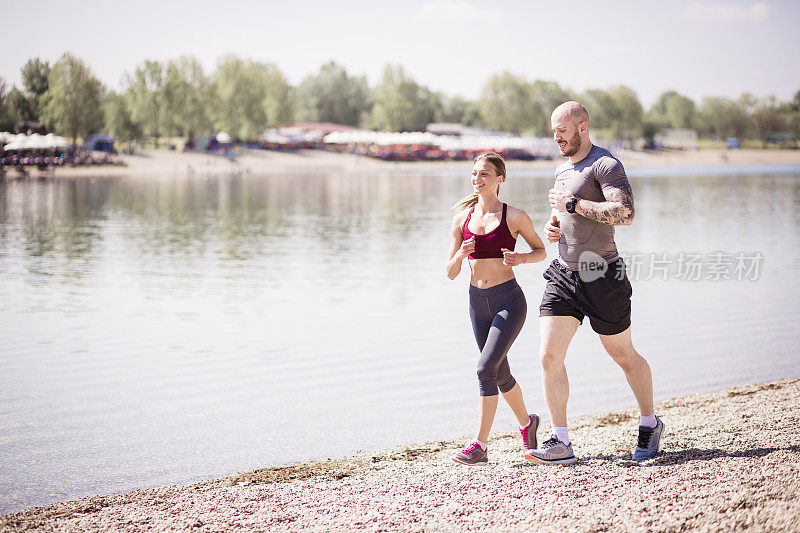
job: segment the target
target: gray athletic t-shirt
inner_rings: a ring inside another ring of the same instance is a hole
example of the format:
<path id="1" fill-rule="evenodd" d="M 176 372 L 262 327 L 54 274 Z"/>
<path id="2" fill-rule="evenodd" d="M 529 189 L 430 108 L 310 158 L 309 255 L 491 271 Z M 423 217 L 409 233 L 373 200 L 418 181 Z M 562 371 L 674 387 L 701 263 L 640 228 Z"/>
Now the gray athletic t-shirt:
<path id="1" fill-rule="evenodd" d="M 619 186 L 621 181 L 627 182 L 627 177 L 621 162 L 607 150 L 594 145 L 588 155 L 580 161 L 574 164 L 568 160 L 557 167 L 555 189 L 560 188 L 564 184 L 576 197 L 597 202 L 607 201 L 602 191 L 608 186 Z M 571 270 L 580 270 L 579 260 L 583 252 L 593 252 L 608 262 L 612 262 L 619 257 L 614 239 L 614 226 L 597 222 L 576 213 L 572 214 L 565 211 L 558 214 L 562 236 L 559 242 L 559 260 Z M 593 254 L 586 254 L 583 259 L 591 258 Z"/>

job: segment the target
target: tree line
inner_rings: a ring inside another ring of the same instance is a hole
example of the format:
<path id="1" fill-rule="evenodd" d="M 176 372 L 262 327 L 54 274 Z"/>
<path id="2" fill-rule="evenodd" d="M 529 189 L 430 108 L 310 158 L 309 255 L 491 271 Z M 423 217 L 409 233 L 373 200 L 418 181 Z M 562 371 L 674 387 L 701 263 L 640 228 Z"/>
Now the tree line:
<path id="1" fill-rule="evenodd" d="M 265 129 L 300 122 L 326 122 L 390 131 L 420 131 L 432 122 L 451 122 L 498 131 L 539 136 L 550 136 L 549 113 L 559 104 L 572 98 L 581 101 L 589 110 L 593 131 L 603 138 L 618 140 L 652 139 L 657 132 L 666 128 L 692 128 L 702 137 L 760 139 L 772 131 L 800 135 L 800 89 L 788 103 L 772 97 L 757 98 L 747 92 L 736 99 L 718 96 L 705 97 L 699 103 L 673 90 L 663 92 L 649 109 L 645 110 L 634 90 L 624 85 L 575 92 L 552 81 L 527 79 L 511 72 L 496 73 L 485 82 L 476 101 L 436 92 L 415 81 L 400 65 L 387 65 L 377 85 L 370 87 L 365 76 L 352 75 L 334 61 L 322 65 L 318 72 L 307 76 L 293 87 L 275 64 L 229 55 L 222 58 L 212 73 L 206 73 L 197 58 L 185 55 L 168 61 L 147 60 L 123 75 L 120 91 L 105 87 L 82 60 L 66 52 L 52 65 L 39 58 L 29 59 L 21 69 L 22 88 L 11 86 L 0 76 L 0 131 L 8 130 L 21 121 L 42 122 L 49 130 L 73 139 L 102 131 L 122 140 L 196 136 L 223 130 L 241 139 L 253 139 Z"/>

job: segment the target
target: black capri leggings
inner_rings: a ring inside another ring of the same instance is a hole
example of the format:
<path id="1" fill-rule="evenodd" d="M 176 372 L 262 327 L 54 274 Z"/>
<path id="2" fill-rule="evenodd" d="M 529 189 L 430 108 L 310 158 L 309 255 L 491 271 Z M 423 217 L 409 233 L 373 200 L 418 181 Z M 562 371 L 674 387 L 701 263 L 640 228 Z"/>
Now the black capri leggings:
<path id="1" fill-rule="evenodd" d="M 521 287 L 513 279 L 485 290 L 470 285 L 470 316 L 476 341 L 481 351 L 477 371 L 481 396 L 498 395 L 498 389 L 504 393 L 512 389 L 516 383 L 511 373 L 506 354 L 521 330 L 527 314 L 527 304 Z"/>

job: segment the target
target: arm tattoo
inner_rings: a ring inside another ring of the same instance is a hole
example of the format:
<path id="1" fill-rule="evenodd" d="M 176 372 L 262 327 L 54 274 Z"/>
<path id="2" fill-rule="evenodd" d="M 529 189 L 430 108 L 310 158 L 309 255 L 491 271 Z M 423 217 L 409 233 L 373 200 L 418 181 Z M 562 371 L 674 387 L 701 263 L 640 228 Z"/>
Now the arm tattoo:
<path id="1" fill-rule="evenodd" d="M 600 223 L 612 225 L 630 225 L 633 221 L 635 211 L 632 190 L 628 181 L 624 180 L 619 184 L 604 190 L 605 202 L 594 202 L 587 200 L 581 199 L 576 208 L 576 213 Z"/>

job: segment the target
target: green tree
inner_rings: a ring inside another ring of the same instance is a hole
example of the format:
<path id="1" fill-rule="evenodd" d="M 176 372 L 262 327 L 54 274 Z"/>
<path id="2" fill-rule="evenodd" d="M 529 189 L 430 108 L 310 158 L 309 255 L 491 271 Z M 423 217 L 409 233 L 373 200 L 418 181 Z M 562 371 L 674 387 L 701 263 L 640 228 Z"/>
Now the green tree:
<path id="1" fill-rule="evenodd" d="M 647 123 L 646 129 L 651 129 L 660 130 L 668 128 L 692 128 L 696 127 L 697 117 L 697 107 L 692 99 L 671 90 L 661 93 L 645 116 L 645 120 Z"/>
<path id="2" fill-rule="evenodd" d="M 661 93 L 646 114 L 646 118 L 650 123 L 655 125 L 659 130 L 671 127 L 668 115 L 667 109 L 669 101 L 674 97 L 679 95 L 678 91 L 670 90 Z"/>
<path id="3" fill-rule="evenodd" d="M 800 90 L 795 93 L 795 94 L 792 100 L 785 104 L 785 115 L 786 115 L 788 124 L 792 132 L 800 139 Z"/>
<path id="4" fill-rule="evenodd" d="M 730 135 L 725 126 L 725 117 L 732 104 L 729 99 L 722 97 L 705 97 L 701 102 L 699 110 L 700 134 L 722 139 Z"/>
<path id="5" fill-rule="evenodd" d="M 30 99 L 20 90 L 15 85 L 8 93 L 7 98 L 8 114 L 14 124 L 24 121 L 36 121 L 38 118 L 34 112 L 33 105 Z"/>
<path id="6" fill-rule="evenodd" d="M 372 123 L 376 127 L 390 131 L 417 131 L 424 130 L 427 125 L 433 121 L 435 113 L 436 98 L 434 93 L 428 89 L 418 84 L 406 74 L 402 66 L 386 65 L 381 81 L 375 88 L 373 92 L 374 103 L 372 117 Z"/>
<path id="7" fill-rule="evenodd" d="M 775 96 L 770 96 L 759 100 L 755 107 L 751 116 L 755 124 L 760 139 L 766 144 L 765 138 L 768 133 L 781 132 L 786 132 L 789 123 L 788 118 L 782 110 Z"/>
<path id="8" fill-rule="evenodd" d="M 729 137 L 747 138 L 753 128 L 751 119 L 742 107 L 741 103 L 724 97 L 705 97 L 702 101 L 698 114 L 701 133 L 721 139 Z"/>
<path id="9" fill-rule="evenodd" d="M 553 110 L 559 105 L 571 99 L 570 93 L 554 81 L 536 80 L 532 83 L 509 72 L 493 75 L 482 88 L 480 103 L 482 122 L 490 129 L 505 131 L 517 134 L 526 133 L 541 136 L 549 136 L 551 129 L 550 118 Z"/>
<path id="10" fill-rule="evenodd" d="M 466 126 L 486 128 L 481 115 L 481 107 L 479 101 L 470 101 L 465 107 L 462 122 Z"/>
<path id="11" fill-rule="evenodd" d="M 751 93 L 742 93 L 739 98 L 735 100 L 736 105 L 748 116 L 752 116 L 759 104 L 759 100 Z"/>
<path id="12" fill-rule="evenodd" d="M 158 145 L 158 139 L 162 135 L 164 111 L 165 91 L 165 70 L 163 64 L 154 60 L 146 60 L 131 73 L 126 73 L 123 77 L 123 84 L 126 88 L 125 96 L 132 120 L 141 127 L 144 135 L 152 137 Z"/>
<path id="13" fill-rule="evenodd" d="M 321 66 L 319 73 L 306 77 L 297 88 L 298 112 L 298 120 L 313 122 L 327 122 L 355 126 L 359 124 L 363 112 L 369 112 L 372 106 L 370 90 L 365 76 L 350 76 L 343 67 L 332 61 Z"/>
<path id="14" fill-rule="evenodd" d="M 620 113 L 615 100 L 609 93 L 601 89 L 589 89 L 580 96 L 580 101 L 588 111 L 589 115 L 589 122 L 592 129 L 596 131 L 599 129 L 609 129 L 613 127 L 615 119 Z"/>
<path id="15" fill-rule="evenodd" d="M 9 131 L 13 129 L 14 122 L 10 115 L 8 98 L 9 90 L 7 83 L 1 76 L 0 78 L 0 131 Z"/>
<path id="16" fill-rule="evenodd" d="M 541 108 L 531 100 L 531 85 L 524 79 L 506 71 L 493 75 L 482 87 L 480 102 L 480 111 L 482 122 L 489 129 L 519 134 L 534 129 L 536 124 L 541 122 L 542 118 Z"/>
<path id="17" fill-rule="evenodd" d="M 212 97 L 211 84 L 204 72 L 201 63 L 193 56 L 183 56 L 169 61 L 165 69 L 163 92 L 163 123 L 166 132 L 171 135 L 192 136 L 212 130 L 213 124 L 211 119 Z"/>
<path id="18" fill-rule="evenodd" d="M 48 75 L 48 88 L 42 97 L 42 121 L 55 132 L 72 138 L 74 144 L 78 137 L 100 130 L 103 125 L 103 109 L 102 105 L 103 87 L 101 83 L 92 73 L 88 66 L 79 59 L 66 52 L 53 66 Z"/>
<path id="19" fill-rule="evenodd" d="M 279 69 L 274 64 L 261 64 L 260 71 L 264 92 L 262 103 L 265 115 L 267 127 L 276 127 L 290 124 L 294 119 L 296 106 L 295 102 L 296 98 L 295 92 Z"/>
<path id="20" fill-rule="evenodd" d="M 125 96 L 111 91 L 106 97 L 105 114 L 105 125 L 106 131 L 117 139 L 121 140 L 130 141 L 142 138 L 142 132 L 141 128 L 133 119 L 128 105 L 128 101 Z"/>
<path id="21" fill-rule="evenodd" d="M 536 80 L 529 87 L 531 101 L 537 109 L 533 109 L 533 122 L 530 128 L 537 136 L 549 136 L 551 131 L 551 123 L 550 119 L 553 111 L 557 106 L 571 99 L 568 91 L 560 87 L 558 83 L 554 81 Z"/>
<path id="22" fill-rule="evenodd" d="M 683 95 L 676 95 L 668 101 L 666 112 L 669 123 L 672 128 L 690 129 L 694 127 L 696 115 L 696 106 L 693 100 Z"/>
<path id="23" fill-rule="evenodd" d="M 224 130 L 237 137 L 247 139 L 253 138 L 269 126 L 277 126 L 291 121 L 294 112 L 293 95 L 291 88 L 283 75 L 276 66 L 242 59 L 230 54 L 221 60 L 213 76 L 213 89 L 216 105 L 214 122 L 216 128 Z"/>
<path id="24" fill-rule="evenodd" d="M 453 97 L 448 96 L 441 93 L 435 93 L 435 100 L 436 104 L 434 118 L 434 122 L 454 123 L 465 124 L 467 120 L 467 113 L 471 102 L 457 96 Z"/>
<path id="25" fill-rule="evenodd" d="M 618 110 L 618 114 L 613 118 L 611 126 L 615 138 L 633 143 L 642 135 L 644 122 L 643 109 L 636 92 L 632 89 L 623 85 L 610 88 L 607 92 L 614 102 L 615 106 Z"/>
<path id="26" fill-rule="evenodd" d="M 671 90 L 661 94 L 646 115 L 646 119 L 651 123 L 657 125 L 659 129 L 674 128 L 694 128 L 696 124 L 697 109 L 694 101 L 687 97 L 679 94 L 677 91 Z"/>
<path id="27" fill-rule="evenodd" d="M 740 131 L 735 135 L 745 138 L 750 138 L 759 137 L 758 126 L 754 117 L 756 111 L 759 105 L 759 101 L 755 96 L 750 93 L 743 93 L 734 102 L 735 111 L 731 117 L 731 123 L 735 130 Z"/>
<path id="28" fill-rule="evenodd" d="M 21 70 L 22 83 L 30 102 L 30 106 L 35 117 L 38 121 L 41 111 L 41 102 L 42 96 L 48 91 L 48 79 L 50 71 L 50 67 L 49 63 L 38 58 L 34 58 L 28 60 L 23 66 Z"/>

